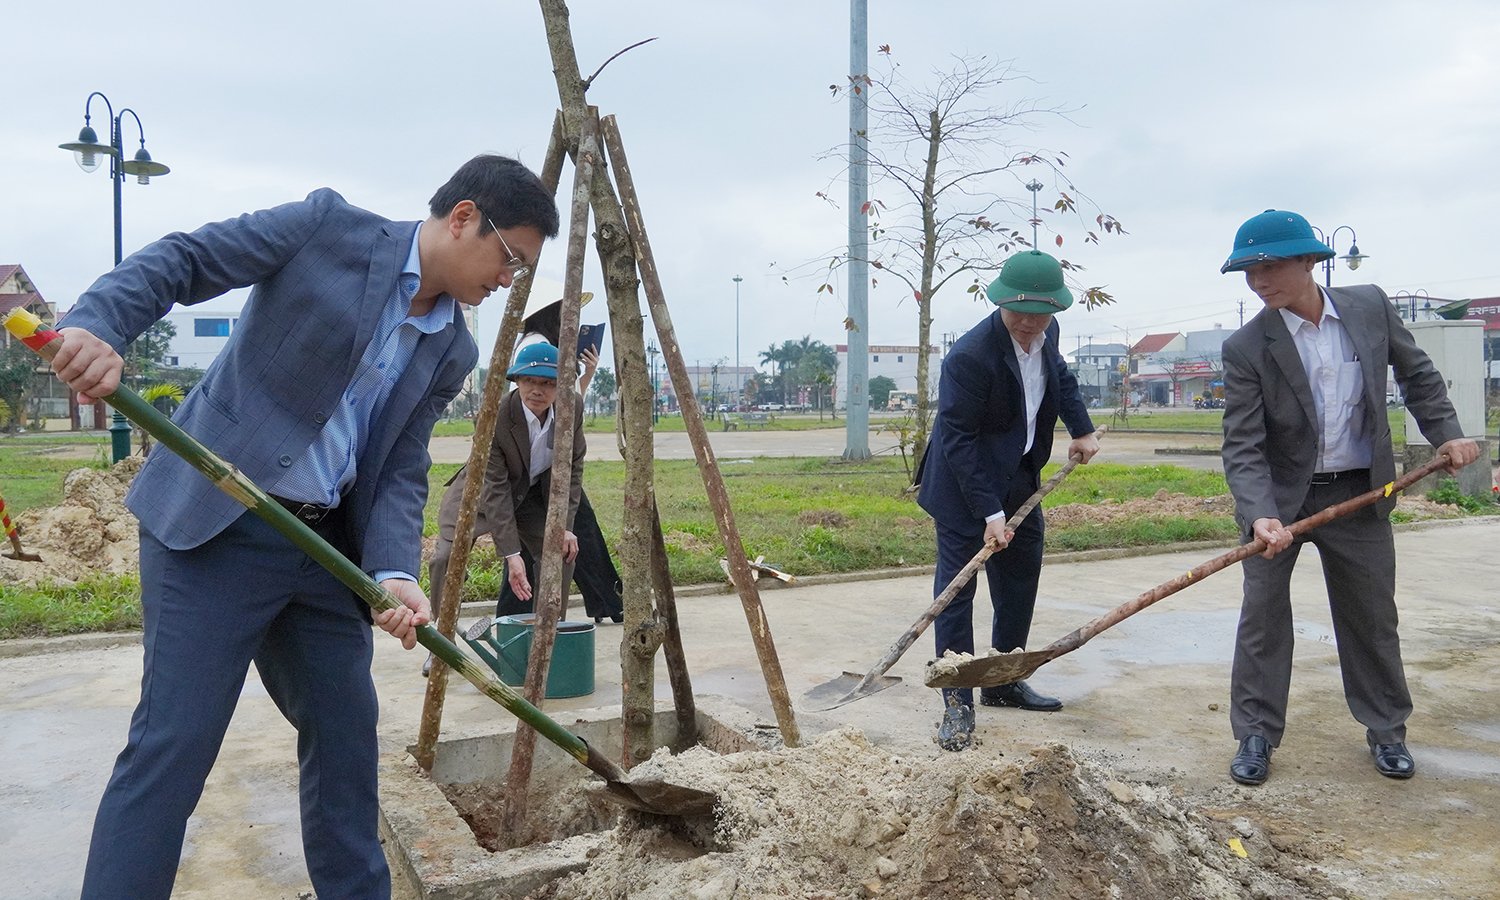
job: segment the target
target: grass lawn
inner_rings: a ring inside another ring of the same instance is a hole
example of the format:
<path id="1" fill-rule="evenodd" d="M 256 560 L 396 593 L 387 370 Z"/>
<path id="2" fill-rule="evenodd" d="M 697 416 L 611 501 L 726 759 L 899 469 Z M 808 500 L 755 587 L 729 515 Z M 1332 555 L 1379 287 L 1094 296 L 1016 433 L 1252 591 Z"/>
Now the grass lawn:
<path id="1" fill-rule="evenodd" d="M 109 437 L 63 433 L 54 437 L 50 435 L 0 438 L 0 495 L 4 500 L 7 511 L 13 519 L 21 512 L 32 507 L 54 505 L 60 501 L 62 482 L 67 473 L 77 468 L 90 466 L 102 468 L 109 464 Z M 75 455 L 80 447 L 94 450 L 92 458 Z M 74 451 L 64 455 L 59 454 L 59 450 Z"/>
<path id="2" fill-rule="evenodd" d="M 904 490 L 908 480 L 900 460 L 884 457 L 856 463 L 827 458 L 757 458 L 720 461 L 743 546 L 752 558 L 759 556 L 793 574 L 805 575 L 930 564 L 935 560 L 934 529 L 929 517 Z M 724 551 L 695 461 L 683 460 L 656 462 L 656 493 L 675 583 L 682 584 L 717 582 L 724 578 L 717 561 Z M 1216 496 L 1227 492 L 1221 475 L 1168 465 L 1135 467 L 1100 464 L 1079 468 L 1043 502 L 1044 508 L 1067 503 L 1092 503 L 1154 496 L 1160 490 L 1197 496 Z M 1228 515 L 1170 516 L 1146 516 L 1121 525 L 1048 529 L 1051 549 L 1082 549 L 1233 537 L 1235 529 Z M 592 462 L 586 466 L 585 485 L 610 543 L 620 535 L 624 463 Z M 459 466 L 434 465 L 426 517 L 426 534 L 434 534 L 443 483 Z M 498 589 L 500 573 L 491 552 L 477 552 L 471 571 L 483 577 L 483 587 Z"/>

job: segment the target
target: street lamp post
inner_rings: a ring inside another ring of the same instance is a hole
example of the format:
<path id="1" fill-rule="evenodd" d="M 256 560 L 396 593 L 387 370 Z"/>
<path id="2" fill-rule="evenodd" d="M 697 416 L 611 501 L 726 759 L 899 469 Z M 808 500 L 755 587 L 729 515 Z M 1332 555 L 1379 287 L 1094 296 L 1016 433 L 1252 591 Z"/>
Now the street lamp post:
<path id="1" fill-rule="evenodd" d="M 735 359 L 737 372 L 740 366 L 740 333 L 739 326 L 740 318 L 739 314 L 740 306 L 740 284 L 744 279 L 738 274 L 731 278 L 735 285 L 735 298 L 736 310 L 735 321 L 736 327 L 735 331 L 736 335 L 736 354 Z"/>
<path id="2" fill-rule="evenodd" d="M 647 351 L 650 358 L 650 372 L 652 388 L 652 420 L 655 424 L 659 419 L 660 397 L 660 391 L 657 378 L 657 367 L 656 360 L 660 351 L 653 341 L 648 344 Z"/>
<path id="3" fill-rule="evenodd" d="M 1362 261 L 1369 257 L 1359 252 L 1357 245 L 1357 238 L 1354 230 L 1351 226 L 1340 225 L 1326 235 L 1317 226 L 1313 226 L 1313 230 L 1324 243 L 1337 254 L 1335 242 L 1339 233 L 1344 230 L 1348 230 L 1350 234 L 1350 241 L 1347 254 L 1336 258 L 1344 260 L 1351 271 L 1358 269 Z M 1331 287 L 1331 275 L 1334 265 L 1334 259 L 1330 257 L 1322 262 L 1325 274 L 1325 287 Z"/>
<path id="4" fill-rule="evenodd" d="M 101 156 L 109 159 L 113 198 L 113 236 L 114 264 L 118 266 L 123 257 L 122 214 L 122 185 L 126 175 L 134 175 L 140 185 L 148 185 L 151 178 L 170 173 L 169 167 L 153 160 L 145 147 L 143 126 L 137 112 L 123 107 L 117 116 L 107 96 L 97 91 L 89 94 L 85 104 L 85 123 L 76 141 L 60 144 L 60 148 L 74 153 L 76 162 L 84 172 L 94 172 L 99 166 Z M 111 425 L 113 461 L 118 462 L 130 453 L 130 426 L 121 412 L 115 411 Z M 96 132 L 90 125 L 90 106 L 96 96 L 106 105 L 110 128 L 109 144 L 100 143 Z M 136 121 L 140 147 L 129 162 L 124 160 L 122 120 L 127 113 Z"/>

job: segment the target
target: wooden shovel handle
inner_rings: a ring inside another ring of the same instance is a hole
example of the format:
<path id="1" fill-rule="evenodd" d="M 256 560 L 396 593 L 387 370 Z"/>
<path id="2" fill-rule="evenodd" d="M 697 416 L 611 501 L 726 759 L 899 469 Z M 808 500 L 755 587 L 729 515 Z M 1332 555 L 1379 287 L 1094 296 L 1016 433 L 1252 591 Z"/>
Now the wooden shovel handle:
<path id="1" fill-rule="evenodd" d="M 1048 646 L 1043 652 L 1054 657 L 1074 650 L 1098 634 L 1151 605 L 1208 576 L 1265 550 L 1266 546 L 1262 540 L 1255 539 L 1193 568 L 1189 571 L 1151 589 L 1102 615 Z M 1295 537 L 1326 523 L 1401 492 L 1416 482 L 1446 465 L 1448 461 L 1448 454 L 1439 454 L 1424 465 L 1383 486 L 1332 506 L 1291 524 L 1288 529 Z"/>
<path id="2" fill-rule="evenodd" d="M 959 591 L 963 589 L 996 550 L 987 542 L 952 580 L 921 615 L 893 644 L 861 681 L 852 694 L 862 693 L 893 666 L 944 609 L 948 606 Z M 1062 467 L 1033 493 L 1006 521 L 1006 529 L 1014 531 L 1051 491 L 1067 477 L 1082 461 L 1071 457 Z M 1104 428 L 1095 433 L 1102 435 Z"/>

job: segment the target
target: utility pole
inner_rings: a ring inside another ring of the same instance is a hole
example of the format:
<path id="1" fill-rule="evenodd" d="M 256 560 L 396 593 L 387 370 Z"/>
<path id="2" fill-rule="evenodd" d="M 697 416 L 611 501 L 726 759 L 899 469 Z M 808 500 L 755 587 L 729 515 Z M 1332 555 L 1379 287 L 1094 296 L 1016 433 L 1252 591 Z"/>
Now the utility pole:
<path id="1" fill-rule="evenodd" d="M 1239 313 L 1239 324 L 1242 328 L 1244 324 L 1244 317 L 1245 301 L 1243 298 L 1238 301 Z"/>
<path id="2" fill-rule="evenodd" d="M 848 314 L 852 324 L 848 331 L 848 364 L 846 402 L 846 445 L 843 458 L 849 460 L 870 459 L 868 384 L 869 377 L 868 296 L 868 236 L 865 210 L 868 197 L 868 129 L 867 0 L 850 0 L 849 128 L 848 223 L 848 256 L 847 277 Z"/>

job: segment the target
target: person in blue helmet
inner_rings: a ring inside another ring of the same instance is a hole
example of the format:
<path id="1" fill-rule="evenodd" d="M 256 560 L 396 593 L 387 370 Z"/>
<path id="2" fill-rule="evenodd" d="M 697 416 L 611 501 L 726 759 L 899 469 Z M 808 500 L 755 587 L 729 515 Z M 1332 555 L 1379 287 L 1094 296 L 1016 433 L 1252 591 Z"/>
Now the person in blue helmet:
<path id="1" fill-rule="evenodd" d="M 1038 587 L 1044 539 L 1044 518 L 1038 507 L 1012 532 L 1005 528 L 1007 511 L 1018 509 L 1040 485 L 1039 473 L 1050 458 L 1055 422 L 1061 417 L 1072 437 L 1068 455 L 1087 463 L 1099 450 L 1094 428 L 1074 378 L 1058 350 L 1059 328 L 1053 317 L 1073 304 L 1058 260 L 1041 251 L 1025 251 L 1008 259 L 986 293 L 998 309 L 955 342 L 942 365 L 934 429 L 917 471 L 918 503 L 934 517 L 937 541 L 936 596 L 986 543 L 1005 551 L 990 557 L 985 566 L 993 614 L 991 646 L 1003 652 L 1026 647 Z M 933 622 L 937 654 L 974 652 L 972 609 L 976 586 L 971 580 Z M 962 750 L 972 745 L 975 724 L 972 689 L 945 689 L 937 742 L 944 750 Z M 1024 681 L 980 691 L 980 704 L 1043 711 L 1061 709 L 1059 699 L 1040 695 Z"/>
<path id="2" fill-rule="evenodd" d="M 1363 726 L 1376 770 L 1387 777 L 1405 779 L 1415 774 L 1416 763 L 1405 745 L 1406 721 L 1413 708 L 1401 660 L 1394 593 L 1396 556 L 1388 517 L 1394 496 L 1294 538 L 1285 525 L 1395 480 L 1395 463 L 1385 406 L 1385 369 L 1392 367 L 1408 408 L 1429 442 L 1448 457 L 1451 472 L 1478 459 L 1478 443 L 1464 437 L 1441 375 L 1406 330 L 1383 290 L 1373 285 L 1323 289 L 1313 274 L 1318 263 L 1335 255 L 1300 214 L 1270 209 L 1245 221 L 1220 272 L 1241 272 L 1265 307 L 1225 342 L 1223 352 L 1226 404 L 1222 458 L 1243 540 L 1263 539 L 1267 550 L 1243 563 L 1243 601 L 1232 668 L 1230 718 L 1238 749 L 1229 766 L 1233 781 L 1256 786 L 1269 778 L 1271 753 L 1284 735 L 1294 641 L 1289 580 L 1303 543 L 1317 545 L 1327 585 L 1347 704 Z"/>
<path id="3" fill-rule="evenodd" d="M 471 539 L 481 534 L 490 533 L 498 554 L 505 560 L 508 586 L 519 599 L 529 602 L 535 589 L 522 556 L 523 547 L 538 561 L 542 556 L 551 474 L 556 464 L 553 453 L 558 351 L 553 344 L 542 342 L 521 347 L 505 376 L 516 385 L 501 402 Z M 456 473 L 443 497 L 439 515 L 439 536 L 428 568 L 434 597 L 439 597 L 456 534 L 459 505 L 467 468 Z M 570 582 L 579 544 L 572 528 L 580 503 L 586 442 L 582 424 L 582 403 L 575 403 L 569 506 L 563 538 L 564 558 L 563 584 Z"/>

